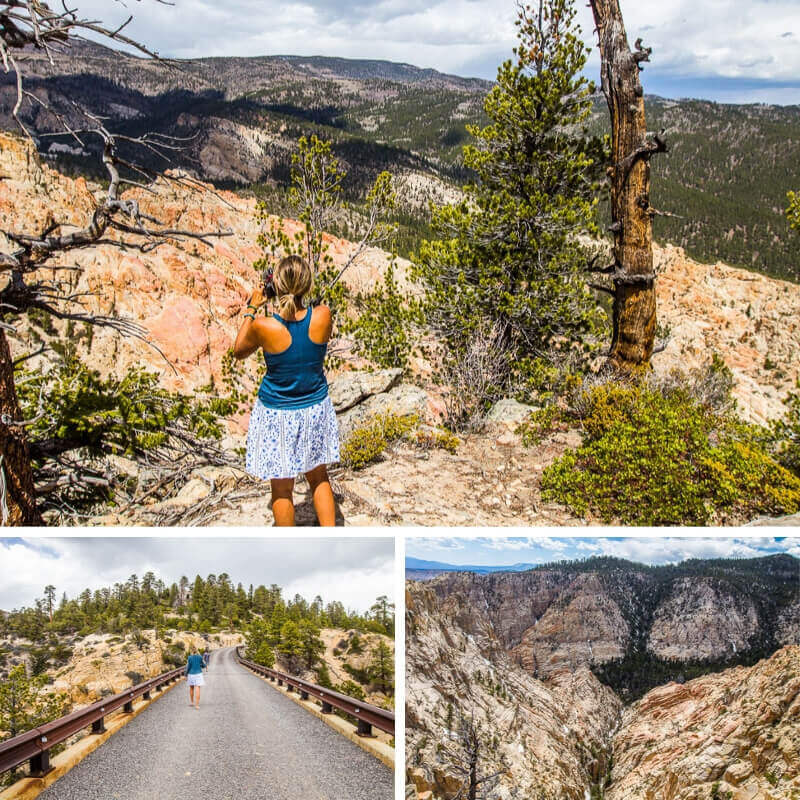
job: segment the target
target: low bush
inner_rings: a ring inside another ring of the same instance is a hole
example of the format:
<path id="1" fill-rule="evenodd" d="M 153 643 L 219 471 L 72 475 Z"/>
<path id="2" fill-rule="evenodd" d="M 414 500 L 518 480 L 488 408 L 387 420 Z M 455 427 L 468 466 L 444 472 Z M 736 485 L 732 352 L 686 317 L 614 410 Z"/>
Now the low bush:
<path id="1" fill-rule="evenodd" d="M 739 421 L 716 396 L 713 402 L 705 402 L 678 384 L 654 385 L 641 381 L 630 383 L 608 382 L 585 390 L 571 410 L 552 411 L 554 419 L 571 416 L 580 422 L 585 439 L 580 447 L 569 451 L 544 471 L 541 485 L 543 499 L 563 503 L 582 516 L 590 511 L 607 522 L 618 521 L 624 524 L 706 524 L 727 515 L 749 517 L 760 514 L 785 514 L 800 511 L 800 480 L 770 455 L 763 430 Z"/>
<path id="2" fill-rule="evenodd" d="M 370 423 L 354 429 L 341 449 L 340 461 L 343 465 L 356 470 L 361 469 L 376 461 L 391 443 L 407 436 L 419 423 L 419 418 L 415 415 L 399 415 L 387 413 L 376 416 Z"/>

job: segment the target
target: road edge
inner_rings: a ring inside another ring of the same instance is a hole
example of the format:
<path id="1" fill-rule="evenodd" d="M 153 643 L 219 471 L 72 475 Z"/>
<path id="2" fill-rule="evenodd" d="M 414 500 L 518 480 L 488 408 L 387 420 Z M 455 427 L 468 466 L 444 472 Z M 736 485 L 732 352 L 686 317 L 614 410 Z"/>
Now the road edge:
<path id="1" fill-rule="evenodd" d="M 186 679 L 182 677 L 177 681 L 167 686 L 160 691 L 153 694 L 149 700 L 139 700 L 134 703 L 132 712 L 119 714 L 106 720 L 106 731 L 101 734 L 88 734 L 51 759 L 52 771 L 41 778 L 23 777 L 0 793 L 0 800 L 33 800 L 46 789 L 62 777 L 153 703 Z"/>
<path id="2" fill-rule="evenodd" d="M 359 736 L 352 724 L 333 713 L 323 714 L 320 708 L 312 700 L 304 700 L 294 693 L 282 691 L 267 678 L 255 672 L 240 664 L 243 669 L 263 681 L 273 689 L 311 713 L 337 732 L 344 736 L 363 750 L 379 760 L 391 770 L 395 771 L 395 749 L 389 745 L 377 739 Z M 1 794 L 0 800 L 5 800 Z"/>

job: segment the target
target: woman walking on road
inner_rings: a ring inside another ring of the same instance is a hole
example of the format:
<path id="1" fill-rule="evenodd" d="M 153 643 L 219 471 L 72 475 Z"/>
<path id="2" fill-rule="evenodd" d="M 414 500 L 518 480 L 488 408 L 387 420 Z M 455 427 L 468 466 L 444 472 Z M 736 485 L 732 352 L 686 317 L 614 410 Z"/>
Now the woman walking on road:
<path id="1" fill-rule="evenodd" d="M 272 509 L 276 526 L 294 526 L 293 492 L 295 479 L 304 473 L 310 485 L 314 507 L 321 526 L 333 526 L 335 522 L 335 505 L 326 465 L 339 460 L 338 426 L 323 367 L 332 328 L 331 310 L 325 305 L 310 306 L 303 303 L 312 286 L 312 274 L 308 263 L 297 255 L 283 259 L 274 270 L 273 285 L 280 312 L 256 318 L 257 311 L 266 301 L 261 288 L 253 292 L 233 349 L 235 358 L 244 359 L 261 347 L 267 367 L 250 419 L 247 442 L 246 467 L 248 473 L 271 482 Z"/>
<path id="2" fill-rule="evenodd" d="M 189 689 L 190 705 L 199 709 L 201 687 L 205 684 L 202 672 L 205 667 L 202 656 L 199 653 L 196 645 L 192 647 L 192 653 L 188 658 L 185 672 Z"/>

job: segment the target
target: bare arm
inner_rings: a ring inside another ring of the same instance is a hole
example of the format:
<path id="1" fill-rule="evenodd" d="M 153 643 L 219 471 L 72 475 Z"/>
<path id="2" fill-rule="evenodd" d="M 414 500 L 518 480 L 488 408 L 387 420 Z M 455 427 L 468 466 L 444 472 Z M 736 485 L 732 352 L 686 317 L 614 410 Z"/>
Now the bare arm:
<path id="1" fill-rule="evenodd" d="M 234 357 L 241 360 L 246 358 L 258 349 L 261 345 L 260 338 L 258 335 L 258 326 L 253 318 L 255 315 L 255 310 L 265 303 L 261 290 L 257 288 L 253 293 L 249 302 L 247 312 L 248 316 L 244 316 L 233 347 L 233 353 Z"/>

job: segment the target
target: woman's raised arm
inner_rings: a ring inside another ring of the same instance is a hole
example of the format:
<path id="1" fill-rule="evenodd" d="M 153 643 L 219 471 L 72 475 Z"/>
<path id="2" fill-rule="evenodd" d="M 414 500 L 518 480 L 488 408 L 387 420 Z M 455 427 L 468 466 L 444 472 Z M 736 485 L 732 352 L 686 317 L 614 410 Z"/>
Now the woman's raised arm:
<path id="1" fill-rule="evenodd" d="M 257 311 L 264 302 L 264 296 L 258 287 L 253 293 L 248 304 L 247 310 L 237 335 L 233 348 L 234 357 L 241 360 L 246 358 L 259 348 L 260 342 L 255 321 L 255 315 Z"/>

